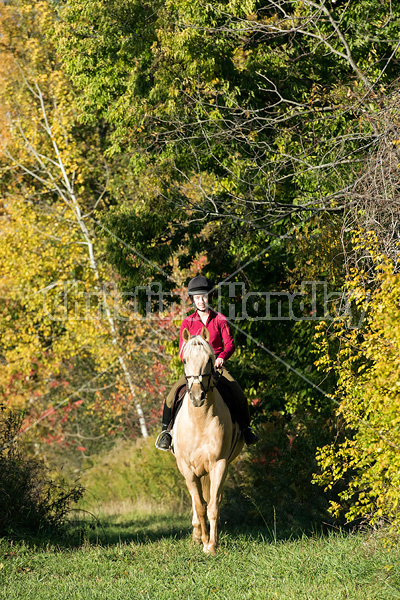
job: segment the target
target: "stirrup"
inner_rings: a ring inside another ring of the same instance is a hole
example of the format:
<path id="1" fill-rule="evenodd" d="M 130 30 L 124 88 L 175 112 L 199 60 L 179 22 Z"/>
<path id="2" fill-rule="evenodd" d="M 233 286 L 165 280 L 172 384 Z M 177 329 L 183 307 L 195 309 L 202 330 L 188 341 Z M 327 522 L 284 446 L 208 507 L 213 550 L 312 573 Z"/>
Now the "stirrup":
<path id="1" fill-rule="evenodd" d="M 170 451 L 171 447 L 172 437 L 170 433 L 165 430 L 159 434 L 156 440 L 155 445 L 156 448 L 163 451 Z"/>

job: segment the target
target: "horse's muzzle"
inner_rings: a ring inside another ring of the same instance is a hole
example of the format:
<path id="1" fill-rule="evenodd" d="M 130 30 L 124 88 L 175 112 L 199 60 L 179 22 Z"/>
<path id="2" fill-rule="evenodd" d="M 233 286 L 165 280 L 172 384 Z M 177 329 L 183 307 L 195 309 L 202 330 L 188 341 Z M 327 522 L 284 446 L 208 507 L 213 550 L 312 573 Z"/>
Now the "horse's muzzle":
<path id="1" fill-rule="evenodd" d="M 206 396 L 204 390 L 195 390 L 191 389 L 189 393 L 189 397 L 194 407 L 198 408 L 199 407 L 203 406 Z"/>

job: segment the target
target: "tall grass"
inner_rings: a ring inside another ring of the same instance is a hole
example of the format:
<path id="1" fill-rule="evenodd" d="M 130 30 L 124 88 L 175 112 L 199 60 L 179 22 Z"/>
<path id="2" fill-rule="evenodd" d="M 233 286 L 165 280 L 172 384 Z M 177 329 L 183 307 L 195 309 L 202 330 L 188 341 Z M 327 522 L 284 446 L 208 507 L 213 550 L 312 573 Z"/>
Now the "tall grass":
<path id="1" fill-rule="evenodd" d="M 166 510 L 182 512 L 188 509 L 190 505 L 189 498 L 184 481 L 177 468 L 175 459 L 170 452 L 161 452 L 155 448 L 153 438 L 145 440 L 129 441 L 121 440 L 108 452 L 96 458 L 95 462 L 82 476 L 81 481 L 86 490 L 84 498 L 80 505 L 84 509 L 99 511 L 103 514 L 114 514 L 123 513 L 130 509 L 149 509 L 153 512 Z"/>

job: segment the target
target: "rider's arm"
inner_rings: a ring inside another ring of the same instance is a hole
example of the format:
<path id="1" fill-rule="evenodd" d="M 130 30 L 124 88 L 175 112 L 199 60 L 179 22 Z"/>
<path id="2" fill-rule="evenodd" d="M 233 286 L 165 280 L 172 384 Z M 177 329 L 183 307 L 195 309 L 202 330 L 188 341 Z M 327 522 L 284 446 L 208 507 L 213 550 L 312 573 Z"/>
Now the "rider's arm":
<path id="1" fill-rule="evenodd" d="M 221 336 L 223 341 L 224 347 L 223 351 L 219 355 L 224 361 L 228 360 L 234 352 L 235 346 L 232 334 L 226 317 L 220 314 L 219 317 L 219 323 L 218 323 Z"/>

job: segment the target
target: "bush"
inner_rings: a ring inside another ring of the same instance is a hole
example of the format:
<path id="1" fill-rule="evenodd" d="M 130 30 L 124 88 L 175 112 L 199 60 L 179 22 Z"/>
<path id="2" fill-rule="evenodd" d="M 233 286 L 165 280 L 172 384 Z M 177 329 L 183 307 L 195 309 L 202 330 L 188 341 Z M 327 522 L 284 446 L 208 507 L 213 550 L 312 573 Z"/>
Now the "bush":
<path id="1" fill-rule="evenodd" d="M 31 458 L 24 455 L 18 439 L 18 434 L 21 429 L 23 418 L 22 413 L 12 412 L 0 407 L 0 537 L 16 533 L 21 534 L 26 532 L 36 533 L 40 530 L 51 528 L 55 529 L 60 528 L 64 521 L 71 504 L 78 501 L 83 496 L 83 488 L 79 484 L 69 488 L 63 484 L 57 484 L 49 478 L 48 470 L 42 461 L 37 458 Z"/>
<path id="2" fill-rule="evenodd" d="M 347 285 L 353 301 L 360 314 L 368 305 L 368 310 L 359 329 L 350 328 L 346 319 L 337 322 L 334 329 L 321 326 L 319 345 L 321 353 L 320 365 L 326 371 L 330 368 L 337 372 L 338 388 L 335 396 L 338 406 L 337 412 L 346 435 L 345 441 L 337 441 L 320 449 L 317 457 L 320 471 L 315 477 L 316 482 L 330 490 L 345 482 L 337 502 L 332 502 L 330 510 L 335 515 L 344 513 L 347 520 L 369 521 L 373 524 L 390 519 L 393 529 L 400 530 L 400 328 L 399 317 L 400 295 L 400 276 L 395 265 L 384 255 L 377 252 L 375 237 L 371 234 L 364 234 L 357 239 L 364 256 L 368 256 L 375 271 L 372 292 L 365 284 L 365 270 L 358 266 L 352 272 L 348 279 Z M 340 349 L 336 354 L 331 352 L 332 339 Z"/>

